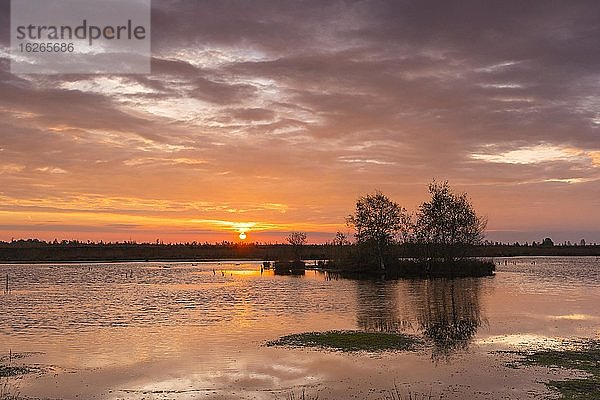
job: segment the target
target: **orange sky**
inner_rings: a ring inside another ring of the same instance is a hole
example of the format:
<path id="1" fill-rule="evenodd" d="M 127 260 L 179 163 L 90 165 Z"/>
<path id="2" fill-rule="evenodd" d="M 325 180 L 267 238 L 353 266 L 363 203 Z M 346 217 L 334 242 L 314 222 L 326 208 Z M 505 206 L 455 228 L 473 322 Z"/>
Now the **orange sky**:
<path id="1" fill-rule="evenodd" d="M 359 195 L 379 189 L 411 211 L 427 198 L 426 186 L 434 177 L 470 194 L 479 213 L 488 216 L 488 239 L 531 241 L 550 234 L 557 241 L 600 241 L 600 56 L 597 50 L 597 4 L 507 4 L 503 2 L 451 4 L 422 2 L 410 4 L 385 0 L 361 2 L 304 2 L 253 1 L 213 2 L 202 8 L 199 2 L 154 2 L 152 18 L 152 75 L 14 75 L 9 72 L 8 2 L 1 1 L 0 70 L 0 240 L 34 237 L 43 239 L 205 241 L 234 240 L 241 231 L 249 233 L 246 240 L 281 241 L 290 230 L 305 230 L 313 243 L 331 239 L 336 230 L 348 231 L 343 222 Z"/>

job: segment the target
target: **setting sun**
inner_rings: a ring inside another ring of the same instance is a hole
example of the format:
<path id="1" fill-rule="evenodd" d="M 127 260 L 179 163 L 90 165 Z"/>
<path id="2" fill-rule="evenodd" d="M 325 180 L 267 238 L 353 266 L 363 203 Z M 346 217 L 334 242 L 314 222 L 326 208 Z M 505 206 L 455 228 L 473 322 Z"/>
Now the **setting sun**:
<path id="1" fill-rule="evenodd" d="M 245 240 L 247 236 L 245 232 L 241 232 L 239 235 L 239 239 L 241 240 Z"/>

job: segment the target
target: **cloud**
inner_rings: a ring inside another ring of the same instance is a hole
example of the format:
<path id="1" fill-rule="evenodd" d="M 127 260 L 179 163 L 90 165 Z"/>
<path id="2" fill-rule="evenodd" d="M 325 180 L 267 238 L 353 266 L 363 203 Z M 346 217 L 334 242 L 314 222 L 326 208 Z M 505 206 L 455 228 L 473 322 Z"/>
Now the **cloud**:
<path id="1" fill-rule="evenodd" d="M 490 216 L 490 229 L 534 229 L 579 223 L 584 231 L 598 226 L 597 207 L 600 156 L 600 54 L 597 50 L 599 4 L 592 2 L 528 3 L 462 1 L 458 3 L 425 1 L 405 2 L 382 0 L 321 2 L 316 0 L 297 2 L 227 0 L 218 2 L 169 0 L 152 4 L 152 75 L 12 75 L 6 50 L 0 58 L 0 194 L 9 200 L 0 209 L 24 210 L 40 199 L 53 199 L 56 212 L 81 207 L 89 197 L 113 199 L 102 206 L 91 202 L 111 225 L 112 213 L 139 214 L 202 220 L 259 221 L 321 232 L 343 222 L 357 195 L 380 188 L 412 210 L 425 198 L 425 184 L 433 178 L 448 180 L 478 199 L 482 212 Z M 0 0 L 0 46 L 8 47 L 8 1 Z M 525 210 L 531 198 L 549 198 L 533 214 Z M 266 204 L 285 204 L 285 212 L 268 208 Z M 587 219 L 571 209 L 575 203 Z M 115 199 L 135 199 L 132 204 Z M 209 204 L 195 210 L 193 204 Z"/>
<path id="2" fill-rule="evenodd" d="M 555 161 L 579 161 L 582 157 L 582 152 L 573 149 L 544 145 L 520 148 L 497 154 L 472 154 L 473 159 L 496 163 L 521 164 L 534 164 Z"/>

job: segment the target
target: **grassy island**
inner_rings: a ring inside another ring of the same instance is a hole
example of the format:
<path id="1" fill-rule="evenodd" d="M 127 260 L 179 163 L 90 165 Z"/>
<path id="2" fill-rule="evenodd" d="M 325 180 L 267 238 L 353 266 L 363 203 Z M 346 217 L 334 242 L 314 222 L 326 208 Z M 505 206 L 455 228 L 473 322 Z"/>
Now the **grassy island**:
<path id="1" fill-rule="evenodd" d="M 352 262 L 333 264 L 329 265 L 344 277 L 351 278 L 377 278 L 383 276 L 388 279 L 407 278 L 419 278 L 417 277 L 430 278 L 477 277 L 493 276 L 496 268 L 494 262 L 488 260 L 472 259 L 465 259 L 449 262 L 441 260 L 437 261 L 405 260 L 400 259 L 389 262 L 384 269 L 364 267 L 363 265 Z"/>
<path id="2" fill-rule="evenodd" d="M 564 370 L 572 370 L 580 372 L 585 375 L 578 378 L 551 380 L 545 385 L 561 394 L 561 398 L 576 400 L 600 399 L 600 340 L 583 339 L 564 343 L 561 349 L 545 349 L 528 352 L 519 352 L 520 357 L 515 366 L 540 366 Z"/>
<path id="3" fill-rule="evenodd" d="M 312 347 L 344 352 L 365 351 L 373 352 L 386 351 L 413 351 L 419 349 L 424 345 L 424 341 L 415 336 L 399 333 L 368 332 L 360 331 L 328 331 L 324 332 L 313 332 L 294 334 L 284 336 L 274 341 L 268 342 L 266 346 Z"/>

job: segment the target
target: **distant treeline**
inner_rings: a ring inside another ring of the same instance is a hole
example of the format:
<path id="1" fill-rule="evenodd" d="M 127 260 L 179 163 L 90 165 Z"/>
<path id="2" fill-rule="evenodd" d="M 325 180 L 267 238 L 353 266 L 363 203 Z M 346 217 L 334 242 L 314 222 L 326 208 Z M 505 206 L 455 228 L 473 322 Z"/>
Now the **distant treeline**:
<path id="1" fill-rule="evenodd" d="M 294 248 L 287 244 L 268 244 L 223 242 L 214 244 L 202 243 L 181 243 L 177 244 L 145 243 L 140 244 L 131 242 L 109 243 L 80 242 L 76 241 L 48 242 L 36 240 L 19 240 L 10 242 L 0 242 L 0 261 L 7 262 L 91 261 L 166 260 L 277 260 L 293 258 Z M 600 245 L 563 245 L 547 246 L 539 245 L 489 244 L 467 247 L 466 256 L 489 258 L 507 256 L 600 256 Z M 334 258 L 342 252 L 349 251 L 356 245 L 308 244 L 302 247 L 302 258 L 309 260 L 326 260 Z M 419 253 L 418 244 L 402 244 L 396 246 L 394 253 L 401 257 L 416 257 Z"/>
<path id="2" fill-rule="evenodd" d="M 140 244 L 127 242 L 119 243 L 86 243 L 68 242 L 50 243 L 44 242 L 22 241 L 22 242 L 0 243 L 0 261 L 110 261 L 133 260 L 214 260 L 231 259 L 266 260 L 287 258 L 287 254 L 291 252 L 291 246 L 283 244 L 240 244 L 225 242 L 214 244 L 187 243 L 183 244 L 154 244 L 144 243 Z M 326 259 L 326 247 L 321 245 L 306 245 L 304 254 L 309 259 Z"/>

